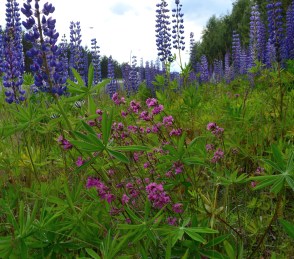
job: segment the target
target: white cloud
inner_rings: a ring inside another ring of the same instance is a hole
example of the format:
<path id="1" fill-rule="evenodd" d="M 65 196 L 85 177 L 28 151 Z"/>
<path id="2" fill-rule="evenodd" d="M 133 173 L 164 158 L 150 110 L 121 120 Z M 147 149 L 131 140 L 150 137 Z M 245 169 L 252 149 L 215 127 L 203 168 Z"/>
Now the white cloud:
<path id="1" fill-rule="evenodd" d="M 155 16 L 156 4 L 161 1 L 157 0 L 140 1 L 136 0 L 111 0 L 107 1 L 103 0 L 47 0 L 55 6 L 55 11 L 52 16 L 56 21 L 56 28 L 60 35 L 66 35 L 69 40 L 69 29 L 70 21 L 80 21 L 82 30 L 82 44 L 90 47 L 91 39 L 96 38 L 102 55 L 110 55 L 119 62 L 128 62 L 130 59 L 130 51 L 134 50 L 132 55 L 136 55 L 138 61 L 143 57 L 144 62 L 153 59 L 155 62 L 157 55 L 157 51 L 155 43 Z M 196 41 L 200 39 L 202 29 L 211 15 L 214 14 L 219 15 L 226 12 L 231 6 L 231 0 L 210 0 L 206 1 L 196 0 L 182 0 L 183 7 L 184 19 L 186 46 L 186 50 L 189 50 L 189 42 L 190 32 L 194 32 Z M 0 24 L 5 25 L 5 0 L 0 0 Z M 171 9 L 175 7 L 174 1 L 169 0 L 169 8 Z M 189 56 L 183 53 L 183 62 L 188 62 Z M 40 4 L 41 6 L 48 1 L 41 0 Z M 21 7 L 24 0 L 19 0 Z M 87 27 L 95 27 L 91 30 Z M 174 66 L 175 71 L 179 68 Z M 21 19 L 26 19 L 23 15 Z"/>

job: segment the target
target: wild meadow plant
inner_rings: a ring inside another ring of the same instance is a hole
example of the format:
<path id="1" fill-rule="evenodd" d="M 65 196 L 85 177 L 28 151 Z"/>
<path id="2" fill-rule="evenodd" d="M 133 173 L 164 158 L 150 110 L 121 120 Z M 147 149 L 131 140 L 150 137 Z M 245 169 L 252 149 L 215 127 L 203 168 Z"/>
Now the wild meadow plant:
<path id="1" fill-rule="evenodd" d="M 185 49 L 183 17 L 180 1 L 175 1 L 176 9 L 172 10 L 173 28 L 169 21 L 167 1 L 162 0 L 156 7 L 156 42 L 158 57 L 156 61 L 146 61 L 144 81 L 143 59 L 138 67 L 136 57 L 122 68 L 124 84 L 123 92 L 116 86 L 112 56 L 108 60 L 108 80 L 101 81 L 100 51 L 96 39 L 92 40 L 92 63 L 88 66 L 87 55 L 81 48 L 82 36 L 79 22 L 70 24 L 71 36 L 68 46 L 65 39 L 58 45 L 59 34 L 56 30 L 56 20 L 49 16 L 56 11 L 52 4 L 28 0 L 20 10 L 28 18 L 21 23 L 27 30 L 24 39 L 33 45 L 26 55 L 33 60 L 32 75 L 24 73 L 19 7 L 16 0 L 7 0 L 6 9 L 7 26 L 4 35 L 0 34 L 0 54 L 2 81 L 6 91 L 1 95 L 0 160 L 1 183 L 0 212 L 0 258 L 202 258 L 293 258 L 293 212 L 294 171 L 293 162 L 293 100 L 294 62 L 289 58 L 293 53 L 292 3 L 287 11 L 287 33 L 284 34 L 279 2 L 268 1 L 268 42 L 266 38 L 265 22 L 261 20 L 257 5 L 253 7 L 250 22 L 250 43 L 248 49 L 242 45 L 237 31 L 233 32 L 233 50 L 228 52 L 223 60 L 214 59 L 212 64 L 204 54 L 196 64 L 193 35 L 190 35 L 190 65 L 183 65 L 180 58 L 181 73 L 171 72 L 171 66 L 178 56 L 172 56 L 172 47 L 180 52 Z M 24 92 L 21 86 L 33 84 L 37 91 Z"/>

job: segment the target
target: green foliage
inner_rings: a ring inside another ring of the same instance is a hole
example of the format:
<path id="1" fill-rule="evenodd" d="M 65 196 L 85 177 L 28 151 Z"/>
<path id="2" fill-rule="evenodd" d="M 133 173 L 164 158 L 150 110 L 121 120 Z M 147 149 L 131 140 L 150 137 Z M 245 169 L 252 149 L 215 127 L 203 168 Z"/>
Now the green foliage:
<path id="1" fill-rule="evenodd" d="M 294 71 L 290 66 L 281 72 L 281 79 L 285 87 L 284 112 L 275 103 L 281 103 L 277 71 L 268 71 L 258 64 L 251 72 L 257 89 L 250 88 L 246 78 L 237 79 L 229 85 L 223 84 L 204 86 L 192 82 L 179 92 L 177 82 L 168 82 L 164 76 L 157 77 L 155 83 L 168 91 L 157 91 L 157 102 L 149 110 L 145 103 L 150 93 L 142 86 L 139 94 L 125 99 L 126 104 L 117 105 L 99 90 L 108 82 L 93 86 L 93 69 L 90 65 L 88 89 L 78 73 L 73 70 L 77 82 L 68 81 L 71 94 L 69 98 L 54 99 L 43 94 L 32 97 L 20 105 L 7 106 L 1 96 L 0 155 L 0 187 L 1 191 L 0 208 L 0 258 L 99 258 L 103 259 L 126 258 L 174 258 L 248 258 L 252 255 L 261 257 L 264 249 L 273 258 L 291 258 L 293 251 L 291 247 L 293 235 L 293 164 L 294 154 L 292 117 L 294 113 L 292 84 Z M 164 111 L 145 120 L 138 117 L 146 110 L 149 116 L 158 104 L 164 106 Z M 207 124 L 213 122 L 225 131 L 219 136 L 207 129 Z M 130 105 L 132 100 L 139 101 L 141 107 L 137 114 Z M 158 194 L 169 202 L 156 205 Z M 85 105 L 81 104 L 78 109 L 73 103 L 77 100 L 85 100 Z M 223 152 L 222 158 L 214 162 L 217 150 Z M 71 148 L 63 149 L 65 138 L 71 144 Z M 184 77 L 191 68 L 186 65 L 182 73 Z M 95 180 L 99 185 L 86 189 L 86 181 L 89 188 Z M 240 97 L 229 98 L 227 91 L 233 96 L 238 93 Z M 164 122 L 170 115 L 173 119 L 170 123 Z M 58 118 L 50 118 L 53 113 L 60 114 Z M 274 241 L 275 253 L 271 250 Z M 28 82 L 33 78 L 27 74 Z M 119 92 L 119 99 L 125 94 Z M 128 111 L 126 117 L 121 114 Z M 278 218 L 279 226 L 274 222 Z M 286 231 L 281 231 L 281 224 Z"/>

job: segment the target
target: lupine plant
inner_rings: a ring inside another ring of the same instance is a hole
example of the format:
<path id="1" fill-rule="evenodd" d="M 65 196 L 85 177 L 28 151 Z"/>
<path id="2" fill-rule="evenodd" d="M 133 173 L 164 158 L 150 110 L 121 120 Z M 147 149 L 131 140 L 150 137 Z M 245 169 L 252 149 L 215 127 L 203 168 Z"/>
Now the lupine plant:
<path id="1" fill-rule="evenodd" d="M 22 89 L 22 85 L 23 81 L 21 77 L 24 71 L 23 56 L 21 38 L 21 27 L 19 9 L 19 4 L 15 1 L 7 1 L 6 8 L 6 22 L 7 20 L 5 35 L 3 39 L 1 39 L 2 50 L 1 51 L 2 55 L 1 72 L 4 73 L 3 80 L 3 85 L 5 88 L 5 94 L 6 96 L 5 101 L 10 104 L 14 102 L 14 103 L 18 104 L 20 101 L 24 101 L 26 99 L 24 95 L 25 95 L 26 91 Z"/>
<path id="2" fill-rule="evenodd" d="M 254 6 L 251 22 L 251 40 L 249 48 L 243 46 L 235 32 L 233 52 L 228 51 L 223 62 L 221 58 L 211 61 L 204 54 L 199 62 L 183 66 L 180 73 L 171 71 L 172 58 L 168 53 L 169 45 L 155 61 L 145 61 L 145 81 L 138 88 L 138 70 L 142 80 L 143 66 L 138 67 L 136 61 L 123 67 L 124 87 L 122 91 L 112 84 L 114 73 L 111 60 L 108 68 L 109 79 L 101 82 L 97 41 L 92 41 L 95 58 L 92 64 L 85 66 L 85 59 L 81 59 L 81 44 L 67 64 L 66 58 L 69 53 L 65 41 L 58 45 L 58 34 L 55 29 L 56 21 L 48 16 L 56 11 L 52 4 L 29 0 L 23 4 L 22 12 L 27 18 L 22 25 L 28 30 L 24 38 L 34 46 L 25 54 L 33 59 L 32 74 L 24 74 L 22 86 L 33 84 L 42 91 L 25 93 L 25 101 L 7 105 L 4 92 L 0 94 L 0 206 L 0 258 L 100 258 L 104 259 L 147 258 L 227 258 L 231 259 L 254 258 L 294 258 L 293 248 L 294 138 L 293 122 L 294 110 L 294 62 L 286 57 L 293 52 L 291 45 L 285 45 L 291 38 L 290 10 L 287 19 L 287 39 L 274 31 L 282 32 L 280 23 L 271 32 L 281 45 L 270 38 L 266 45 L 265 28 Z M 7 74 L 22 75 L 19 30 L 8 29 L 0 42 L 1 71 L 4 67 L 3 84 L 21 82 L 15 77 L 7 79 Z M 166 2 L 162 0 L 158 12 L 160 44 L 170 43 L 163 38 L 167 17 Z M 15 27 L 20 25 L 17 0 L 8 0 L 7 5 L 7 29 L 15 17 Z M 269 14 L 274 24 L 282 19 L 274 15 L 280 4 L 272 1 Z M 80 44 L 80 27 L 75 28 L 74 44 Z M 285 101 L 278 99 L 281 85 Z M 69 68 L 73 77 L 67 79 Z M 14 53 L 13 59 L 6 56 Z M 5 51 L 15 48 L 14 52 Z M 109 83 L 106 91 L 102 90 Z"/>
<path id="3" fill-rule="evenodd" d="M 171 17 L 166 14 L 171 10 L 167 9 L 168 4 L 165 0 L 161 0 L 161 3 L 160 3 L 156 5 L 158 9 L 156 11 L 156 34 L 156 44 L 158 52 L 158 56 L 159 56 L 161 61 L 172 61 L 171 45 L 170 40 L 171 42 L 171 36 L 170 31 L 171 31 L 169 19 Z"/>
<path id="4" fill-rule="evenodd" d="M 96 39 L 92 39 L 91 42 L 91 47 L 92 51 L 91 51 L 93 59 L 92 61 L 94 69 L 94 80 L 95 84 L 102 81 L 101 71 L 100 56 L 100 48 L 101 47 L 97 46 L 97 41 Z"/>

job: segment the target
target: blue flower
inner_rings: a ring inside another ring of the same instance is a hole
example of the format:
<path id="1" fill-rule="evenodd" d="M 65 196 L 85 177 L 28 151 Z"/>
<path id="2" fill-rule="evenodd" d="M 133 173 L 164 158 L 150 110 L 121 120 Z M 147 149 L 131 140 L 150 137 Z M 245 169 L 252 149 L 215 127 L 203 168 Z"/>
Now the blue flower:
<path id="1" fill-rule="evenodd" d="M 168 5 L 165 0 L 161 0 L 161 3 L 156 5 L 158 8 L 156 11 L 156 24 L 156 43 L 158 52 L 158 56 L 159 56 L 161 61 L 172 61 L 171 45 L 170 40 L 171 34 L 168 32 L 172 29 L 169 27 L 170 23 L 169 20 L 168 22 L 169 16 L 166 14 L 170 11 L 166 8 Z"/>
<path id="2" fill-rule="evenodd" d="M 56 24 L 56 20 L 51 17 L 47 18 L 45 17 L 56 10 L 50 3 L 45 3 L 42 11 L 40 10 L 39 1 L 36 0 L 34 14 L 36 21 L 33 16 L 32 8 L 30 4 L 31 0 L 27 0 L 27 3 L 24 3 L 24 8 L 21 9 L 22 13 L 26 15 L 28 20 L 22 24 L 30 31 L 25 34 L 25 39 L 33 44 L 33 47 L 27 52 L 27 56 L 33 59 L 33 64 L 30 68 L 35 74 L 35 85 L 43 92 L 51 93 L 52 96 L 56 97 L 56 94 L 63 95 L 67 87 L 63 85 L 67 79 L 67 75 L 64 75 L 64 64 L 61 56 L 62 49 L 58 47 L 57 42 L 59 35 L 55 28 Z M 41 20 L 42 13 L 43 15 Z"/>
<path id="3" fill-rule="evenodd" d="M 181 14 L 181 9 L 182 5 L 179 5 L 179 1 L 175 1 L 177 8 L 172 10 L 173 14 L 171 15 L 177 19 L 175 19 L 171 21 L 175 24 L 172 31 L 173 35 L 172 38 L 174 39 L 173 42 L 173 48 L 181 50 L 184 50 L 185 48 L 184 36 L 181 36 L 181 34 L 184 34 L 183 28 L 184 29 L 183 23 L 183 19 L 179 19 L 185 15 L 182 13 Z"/>
<path id="4" fill-rule="evenodd" d="M 97 46 L 97 41 L 95 37 L 94 39 L 90 40 L 92 41 L 91 44 L 92 52 L 91 50 L 93 61 L 92 59 L 92 63 L 94 68 L 94 81 L 96 85 L 97 83 L 102 81 L 101 67 L 100 60 L 100 53 L 99 46 Z"/>
<path id="5" fill-rule="evenodd" d="M 0 74 L 4 72 L 3 81 L 3 85 L 6 89 L 5 90 L 5 95 L 10 98 L 4 99 L 10 104 L 14 102 L 18 104 L 19 102 L 24 100 L 25 91 L 22 91 L 20 87 L 23 83 L 22 76 L 24 72 L 24 61 L 23 48 L 21 40 L 21 27 L 19 10 L 18 6 L 20 5 L 14 0 L 7 0 L 6 8 L 6 29 L 4 37 L 1 34 L 0 43 L 0 59 L 1 67 Z"/>
<path id="6" fill-rule="evenodd" d="M 110 56 L 108 60 L 108 70 L 107 79 L 112 79 L 107 85 L 108 92 L 111 99 L 112 99 L 113 95 L 116 91 L 115 77 L 114 70 L 114 66 L 112 56 Z"/>

